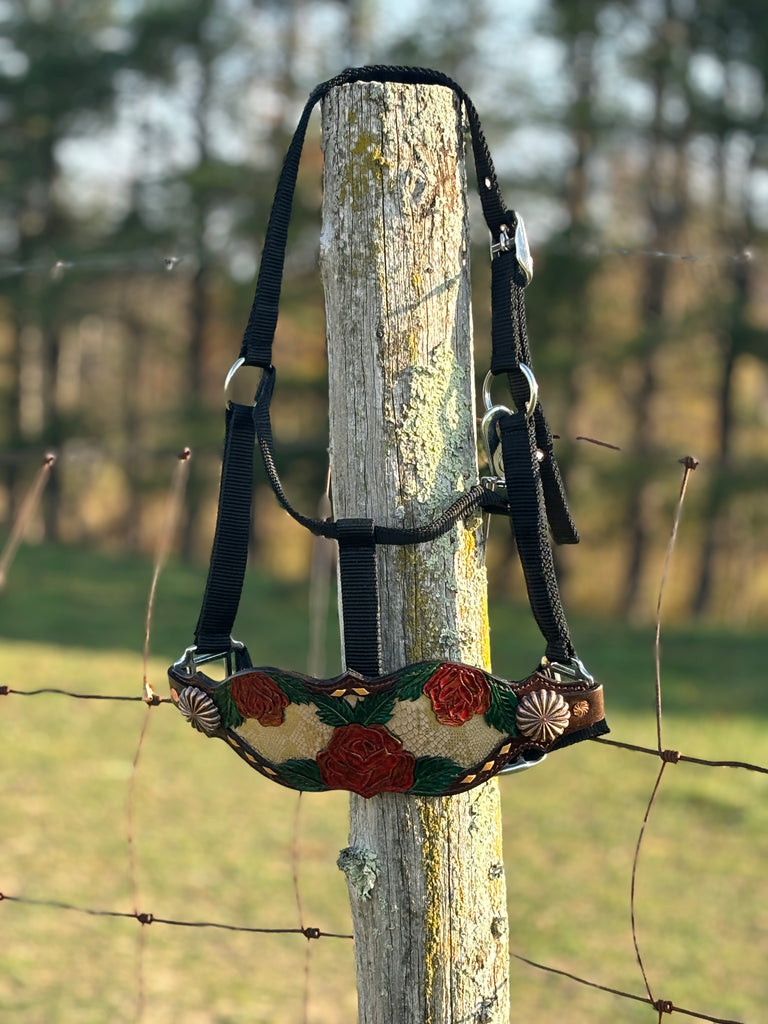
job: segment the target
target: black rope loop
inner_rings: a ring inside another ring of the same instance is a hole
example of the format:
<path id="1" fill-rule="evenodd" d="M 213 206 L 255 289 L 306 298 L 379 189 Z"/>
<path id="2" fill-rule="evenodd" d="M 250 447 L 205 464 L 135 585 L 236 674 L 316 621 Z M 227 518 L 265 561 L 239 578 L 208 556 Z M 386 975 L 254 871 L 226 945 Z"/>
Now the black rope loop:
<path id="1" fill-rule="evenodd" d="M 509 503 L 505 495 L 479 484 L 466 491 L 430 523 L 424 526 L 411 528 L 374 525 L 374 540 L 377 545 L 406 545 L 430 542 L 447 533 L 456 524 L 481 508 L 488 512 L 509 515 Z M 269 411 L 271 398 L 277 373 L 272 365 L 263 370 L 253 409 L 253 422 L 258 446 L 270 485 L 281 507 L 300 525 L 316 536 L 338 541 L 339 535 L 337 523 L 332 519 L 318 519 L 304 515 L 291 504 L 283 488 L 275 463 L 271 422 Z"/>

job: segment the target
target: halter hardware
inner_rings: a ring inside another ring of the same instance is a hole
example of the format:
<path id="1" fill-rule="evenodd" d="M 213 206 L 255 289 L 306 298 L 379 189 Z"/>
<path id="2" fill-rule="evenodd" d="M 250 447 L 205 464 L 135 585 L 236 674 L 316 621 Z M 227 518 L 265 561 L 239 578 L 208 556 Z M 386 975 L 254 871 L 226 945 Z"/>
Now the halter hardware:
<path id="1" fill-rule="evenodd" d="M 503 460 L 503 452 L 497 428 L 499 418 L 503 415 L 512 415 L 512 410 L 507 406 L 493 403 L 491 395 L 491 387 L 494 375 L 490 370 L 484 380 L 482 391 L 483 400 L 486 411 L 482 419 L 480 431 L 486 453 L 488 464 L 493 474 L 489 482 L 503 483 L 505 478 Z M 538 383 L 530 368 L 522 362 L 518 367 L 528 383 L 529 393 L 524 410 L 526 421 L 530 420 L 534 413 L 538 402 Z"/>
<path id="2" fill-rule="evenodd" d="M 529 394 L 525 404 L 524 411 L 527 421 L 534 415 L 538 401 L 538 383 L 530 367 L 521 362 L 517 367 L 526 379 L 529 390 Z M 510 411 L 507 407 L 493 404 L 491 396 L 491 386 L 495 373 L 491 370 L 486 375 L 483 385 L 482 392 L 484 405 L 487 413 L 499 410 L 509 413 Z"/>
<path id="3" fill-rule="evenodd" d="M 571 680 L 576 681 L 583 681 L 594 684 L 594 679 L 579 658 L 573 657 L 566 663 L 552 662 L 545 658 L 541 664 L 541 668 L 545 675 L 551 676 L 556 682 L 561 683 Z"/>
<path id="4" fill-rule="evenodd" d="M 515 211 L 514 248 L 517 262 L 526 279 L 526 285 L 531 282 L 533 275 L 533 262 L 524 222 L 522 216 Z M 491 239 L 490 249 L 491 259 L 503 253 L 510 251 L 513 247 L 510 229 L 507 224 L 502 224 L 499 230 L 499 241 L 495 242 Z"/>
<path id="5" fill-rule="evenodd" d="M 232 364 L 225 378 L 224 385 L 224 391 L 227 391 L 232 380 L 237 372 L 245 363 L 245 357 L 241 356 Z"/>
<path id="6" fill-rule="evenodd" d="M 197 644 L 187 647 L 181 657 L 174 663 L 173 668 L 180 673 L 187 675 L 191 678 L 195 676 L 198 668 L 203 665 L 218 661 L 225 661 L 227 677 L 231 675 L 242 666 L 238 663 L 248 659 L 247 649 L 243 643 L 231 638 L 230 645 L 226 650 L 201 654 L 197 654 Z"/>

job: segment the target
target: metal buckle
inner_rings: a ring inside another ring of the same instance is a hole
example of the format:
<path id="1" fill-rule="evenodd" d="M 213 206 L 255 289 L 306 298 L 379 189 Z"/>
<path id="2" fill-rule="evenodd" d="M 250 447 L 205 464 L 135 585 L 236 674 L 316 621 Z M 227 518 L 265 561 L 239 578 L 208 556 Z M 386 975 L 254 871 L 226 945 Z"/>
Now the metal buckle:
<path id="1" fill-rule="evenodd" d="M 231 403 L 249 405 L 256 403 L 264 376 L 267 371 L 265 367 L 248 365 L 245 358 L 241 356 L 233 363 L 226 375 L 223 388 L 225 395 L 225 404 L 229 405 Z M 260 371 L 260 378 L 254 392 L 251 388 L 248 375 L 233 388 L 233 383 L 238 371 L 244 366 Z M 229 394 L 230 390 L 234 391 L 234 395 Z"/>
<path id="2" fill-rule="evenodd" d="M 526 285 L 529 284 L 533 276 L 533 261 L 528 241 L 527 234 L 522 217 L 516 213 L 515 244 L 516 259 L 526 278 Z"/>
<path id="3" fill-rule="evenodd" d="M 506 485 L 502 445 L 499 439 L 493 448 L 491 443 L 492 431 L 496 431 L 496 422 L 502 414 L 513 414 L 508 406 L 492 404 L 491 389 L 493 374 L 491 370 L 486 375 L 483 385 L 483 400 L 486 410 L 480 425 L 480 430 L 491 476 L 481 478 L 481 485 L 491 490 L 506 492 Z M 529 397 L 525 406 L 525 416 L 528 421 L 534 413 L 538 400 L 538 384 L 530 368 L 524 364 L 518 364 L 529 385 Z M 490 526 L 490 517 L 487 513 L 484 518 L 484 537 L 487 542 Z M 536 457 L 543 458 L 543 453 Z"/>
<path id="4" fill-rule="evenodd" d="M 242 642 L 232 639 L 230 647 L 226 651 L 210 653 L 196 656 L 197 645 L 192 645 L 186 649 L 179 659 L 175 662 L 173 667 L 182 671 L 191 678 L 195 675 L 199 666 L 215 661 L 222 660 L 226 661 L 227 676 L 232 675 L 234 670 L 233 658 L 235 651 L 244 650 L 245 646 Z"/>
<path id="5" fill-rule="evenodd" d="M 484 483 L 494 488 L 494 484 L 503 484 L 505 479 L 502 448 L 500 442 L 493 448 L 491 442 L 492 432 L 495 428 L 497 418 L 503 414 L 512 414 L 512 410 L 508 407 L 500 404 L 494 406 L 491 395 L 491 386 L 494 374 L 490 370 L 486 375 L 483 385 L 483 400 L 486 410 L 481 422 L 480 429 L 489 467 L 493 476 L 484 479 Z M 529 384 L 529 397 L 526 403 L 525 412 L 526 419 L 530 419 L 536 407 L 538 400 L 538 385 L 536 379 L 528 366 L 521 363 L 519 367 Z"/>
<path id="6" fill-rule="evenodd" d="M 594 678 L 588 671 L 580 659 L 574 656 L 566 663 L 550 661 L 546 658 L 542 659 L 541 667 L 543 672 L 557 682 L 561 683 L 565 681 L 582 681 L 594 684 Z"/>
<path id="7" fill-rule="evenodd" d="M 512 248 L 509 227 L 505 224 L 500 226 L 499 241 L 494 243 L 491 239 L 490 250 L 491 260 L 503 252 L 507 252 Z"/>
<path id="8" fill-rule="evenodd" d="M 523 219 L 521 215 L 515 211 L 514 249 L 517 262 L 526 277 L 526 287 L 533 278 L 533 261 Z M 503 224 L 500 229 L 498 242 L 491 241 L 490 248 L 491 259 L 504 252 L 510 251 L 513 247 L 509 225 Z"/>
<path id="9" fill-rule="evenodd" d="M 541 763 L 546 759 L 547 755 L 545 753 L 535 760 L 528 760 L 521 755 L 517 759 L 506 766 L 498 772 L 498 775 L 504 775 L 518 773 L 533 767 Z"/>

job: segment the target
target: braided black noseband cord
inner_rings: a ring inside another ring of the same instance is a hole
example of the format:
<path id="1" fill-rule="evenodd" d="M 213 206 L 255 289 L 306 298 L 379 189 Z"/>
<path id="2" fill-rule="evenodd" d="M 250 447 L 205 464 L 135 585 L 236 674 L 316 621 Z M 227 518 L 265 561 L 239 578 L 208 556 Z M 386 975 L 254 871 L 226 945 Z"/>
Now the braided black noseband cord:
<path id="1" fill-rule="evenodd" d="M 272 352 L 282 280 L 286 242 L 298 169 L 309 117 L 315 105 L 335 87 L 355 82 L 395 82 L 449 87 L 464 105 L 470 129 L 481 205 L 495 244 L 516 228 L 518 218 L 504 204 L 477 112 L 467 94 L 443 73 L 419 68 L 375 66 L 349 69 L 312 90 L 284 160 L 271 211 L 254 298 L 240 352 L 240 364 L 263 368 L 254 406 L 229 405 L 217 525 L 205 594 L 195 636 L 198 655 L 228 652 L 243 583 L 250 527 L 252 444 L 256 437 L 269 482 L 281 506 L 311 533 L 339 540 L 347 667 L 368 675 L 377 675 L 380 654 L 379 611 L 375 580 L 375 544 L 416 544 L 434 540 L 478 508 L 509 515 L 523 569 L 532 611 L 546 641 L 546 656 L 553 661 L 566 661 L 575 655 L 559 596 L 547 531 L 547 520 L 557 543 L 576 543 L 579 538 L 568 510 L 562 482 L 552 448 L 552 435 L 538 403 L 530 417 L 521 412 L 499 417 L 494 442 L 501 444 L 509 497 L 482 486 L 472 487 L 426 527 L 411 529 L 385 527 L 368 520 L 319 520 L 304 516 L 292 507 L 284 492 L 275 465 L 269 409 L 275 381 Z M 532 366 L 525 321 L 524 288 L 528 282 L 511 247 L 496 244 L 492 270 L 492 374 L 506 374 L 516 409 L 523 411 L 530 396 L 529 383 L 520 366 Z"/>
<path id="2" fill-rule="evenodd" d="M 428 525 L 414 528 L 403 528 L 374 525 L 373 540 L 377 545 L 400 545 L 417 544 L 432 541 L 449 531 L 459 520 L 463 520 L 474 511 L 481 508 L 487 511 L 508 514 L 509 504 L 506 498 L 501 494 L 481 485 L 476 485 L 464 493 Z M 274 367 L 263 372 L 254 406 L 251 410 L 257 439 L 268 480 L 279 503 L 295 521 L 315 535 L 338 541 L 339 533 L 336 520 L 331 519 L 319 520 L 303 515 L 291 505 L 284 491 L 275 466 L 269 410 L 269 401 L 275 378 Z M 238 486 L 233 479 L 232 486 Z"/>

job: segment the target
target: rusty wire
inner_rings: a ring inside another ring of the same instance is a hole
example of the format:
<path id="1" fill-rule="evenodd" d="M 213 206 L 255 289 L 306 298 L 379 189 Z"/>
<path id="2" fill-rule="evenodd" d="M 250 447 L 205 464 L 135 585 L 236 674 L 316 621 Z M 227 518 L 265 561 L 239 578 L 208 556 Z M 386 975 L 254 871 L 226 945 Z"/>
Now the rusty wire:
<path id="1" fill-rule="evenodd" d="M 271 928 L 220 922 L 171 919 L 138 909 L 140 903 L 135 844 L 135 781 L 152 707 L 173 702 L 156 694 L 147 677 L 148 649 L 155 589 L 169 550 L 183 492 L 183 469 L 175 477 L 171 489 L 171 507 L 157 552 L 147 609 L 143 667 L 143 694 L 139 696 L 88 694 L 47 687 L 29 691 L 0 685 L 0 696 L 27 696 L 58 695 L 80 700 L 112 700 L 144 703 L 146 708 L 129 779 L 127 836 L 132 912 L 80 906 L 61 901 L 0 892 L 0 902 L 71 912 L 97 917 L 134 920 L 143 926 L 156 925 L 198 929 L 214 929 L 255 934 L 297 934 L 308 940 L 305 956 L 302 1007 L 304 1024 L 308 1020 L 311 940 L 326 938 L 353 940 L 353 935 L 327 932 L 318 927 L 305 925 L 299 882 L 299 829 L 301 802 L 299 794 L 293 820 L 290 861 L 298 923 L 294 926 Z M 621 998 L 647 1004 L 657 1012 L 659 1018 L 676 1013 L 714 1024 L 744 1024 L 738 1021 L 679 1006 L 654 994 L 639 944 L 635 918 L 636 882 L 643 844 L 652 809 L 658 795 L 667 765 L 685 762 L 702 766 L 738 768 L 768 775 L 768 767 L 744 761 L 710 760 L 663 748 L 662 739 L 662 703 L 660 642 L 662 599 L 680 522 L 689 476 L 699 463 L 690 456 L 680 460 L 684 471 L 661 580 L 657 604 L 655 646 L 656 674 L 655 683 L 657 748 L 653 748 L 600 737 L 592 741 L 604 746 L 652 756 L 660 760 L 659 770 L 653 785 L 635 846 L 630 887 L 631 928 L 636 957 L 647 994 L 641 995 L 598 983 L 553 966 L 540 963 L 514 952 L 509 954 L 516 960 L 537 969 Z M 142 1020 L 144 1005 L 144 926 L 140 931 L 137 975 L 136 1020 Z M 178 456 L 182 462 L 188 462 L 189 450 Z"/>

